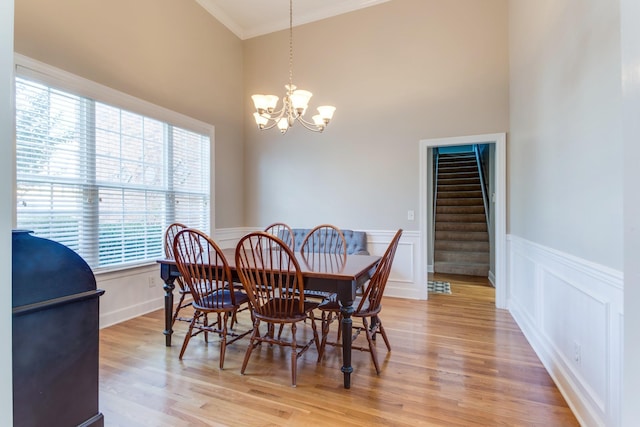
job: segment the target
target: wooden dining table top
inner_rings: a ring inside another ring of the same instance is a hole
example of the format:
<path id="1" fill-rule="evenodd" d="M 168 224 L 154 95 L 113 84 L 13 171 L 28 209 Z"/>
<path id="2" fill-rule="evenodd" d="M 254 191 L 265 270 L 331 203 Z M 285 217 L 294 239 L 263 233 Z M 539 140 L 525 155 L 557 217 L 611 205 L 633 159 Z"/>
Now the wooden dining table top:
<path id="1" fill-rule="evenodd" d="M 354 280 L 370 270 L 377 265 L 382 257 L 375 255 L 350 255 L 311 253 L 304 255 L 299 252 L 294 252 L 300 268 L 303 277 L 324 279 L 347 280 Z M 231 270 L 236 272 L 235 254 L 236 248 L 223 248 L 222 252 Z M 163 264 L 175 264 L 175 260 L 171 259 L 163 259 L 156 262 Z"/>

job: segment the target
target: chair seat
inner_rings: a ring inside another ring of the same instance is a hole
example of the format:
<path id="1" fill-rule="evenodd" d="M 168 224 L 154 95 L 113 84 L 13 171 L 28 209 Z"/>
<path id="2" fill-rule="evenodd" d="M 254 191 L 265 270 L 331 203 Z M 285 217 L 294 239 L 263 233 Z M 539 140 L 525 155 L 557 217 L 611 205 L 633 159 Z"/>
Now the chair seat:
<path id="1" fill-rule="evenodd" d="M 303 320 L 307 318 L 309 312 L 317 308 L 319 303 L 305 300 L 303 310 L 301 313 L 299 310 L 299 300 L 296 298 L 294 305 L 294 312 L 274 309 L 269 310 L 271 315 L 266 315 L 258 313 L 255 314 L 257 318 L 264 320 L 273 321 L 277 322 L 281 319 L 287 319 L 287 322 L 291 322 L 294 318 L 299 320 Z M 281 298 L 283 299 L 272 299 L 261 307 L 272 305 L 277 308 L 280 305 L 284 306 L 291 305 L 291 299 Z"/>
<path id="2" fill-rule="evenodd" d="M 337 295 L 333 292 L 318 291 L 314 290 L 309 290 L 305 289 L 304 292 L 305 298 L 315 298 L 330 299 L 334 299 Z"/>
<path id="3" fill-rule="evenodd" d="M 325 311 L 340 312 L 341 307 L 339 302 L 335 299 L 327 299 L 318 305 L 318 309 Z M 369 301 L 365 300 L 360 310 L 352 314 L 352 316 L 360 317 L 365 316 L 371 316 L 376 314 L 381 310 L 373 310 L 369 311 Z M 353 304 L 354 307 L 358 307 L 361 302 L 361 297 L 357 297 Z"/>
<path id="4" fill-rule="evenodd" d="M 231 294 L 234 293 L 236 306 L 239 306 L 249 301 L 248 296 L 243 292 L 237 291 L 233 291 L 225 289 L 217 291 L 208 295 L 202 299 L 202 305 L 198 304 L 194 301 L 193 304 L 194 308 L 201 310 L 207 310 L 220 307 L 228 307 L 230 312 L 235 309 L 231 304 Z"/>

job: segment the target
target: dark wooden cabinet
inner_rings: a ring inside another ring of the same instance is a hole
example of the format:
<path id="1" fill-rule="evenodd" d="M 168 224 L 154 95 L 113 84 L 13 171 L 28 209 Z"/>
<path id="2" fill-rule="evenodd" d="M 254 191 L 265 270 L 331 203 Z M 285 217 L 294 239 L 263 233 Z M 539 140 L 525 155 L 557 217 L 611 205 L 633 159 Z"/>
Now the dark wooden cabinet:
<path id="1" fill-rule="evenodd" d="M 104 419 L 98 408 L 98 393 L 99 297 L 105 292 L 96 288 L 95 277 L 86 262 L 77 254 L 65 246 L 50 240 L 36 237 L 27 231 L 14 230 L 12 241 L 13 370 L 13 393 L 14 427 L 57 427 L 86 426 L 99 427 L 104 425 Z"/>

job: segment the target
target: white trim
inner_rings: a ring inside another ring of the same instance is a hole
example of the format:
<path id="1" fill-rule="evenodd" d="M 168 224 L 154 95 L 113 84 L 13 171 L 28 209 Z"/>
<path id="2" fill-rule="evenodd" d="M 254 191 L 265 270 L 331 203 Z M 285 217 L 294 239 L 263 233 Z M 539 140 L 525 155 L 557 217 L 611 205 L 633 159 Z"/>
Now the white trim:
<path id="1" fill-rule="evenodd" d="M 424 282 L 425 293 L 428 269 L 427 260 L 429 234 L 427 216 L 427 193 L 428 189 L 427 164 L 427 150 L 432 147 L 479 144 L 488 143 L 495 143 L 496 147 L 495 164 L 496 168 L 495 205 L 495 268 L 494 285 L 496 289 L 496 308 L 507 308 L 508 292 L 506 278 L 506 254 L 505 250 L 506 242 L 506 133 L 501 133 L 432 139 L 419 140 L 419 207 L 418 211 L 421 240 L 419 249 L 420 255 L 420 283 Z"/>
<path id="2" fill-rule="evenodd" d="M 623 347 L 623 276 L 621 272 L 538 244 L 511 234 L 508 238 L 510 296 L 508 304 L 510 312 L 581 424 L 590 426 L 619 425 L 620 403 L 620 387 L 622 379 Z"/>
<path id="3" fill-rule="evenodd" d="M 243 27 L 239 24 L 212 0 L 196 0 L 197 3 L 202 7 L 210 14 L 243 41 L 246 37 L 244 35 Z"/>
<path id="4" fill-rule="evenodd" d="M 283 13 L 277 18 L 254 20 L 255 13 L 248 14 L 247 19 L 255 21 L 256 25 L 242 25 L 238 20 L 225 11 L 214 0 L 196 0 L 196 2 L 234 34 L 242 40 L 244 40 L 289 28 L 289 19 L 288 15 Z M 294 7 L 294 27 L 328 18 L 390 1 L 391 0 L 342 0 L 329 6 L 323 5 L 319 2 L 320 6 L 316 7 L 304 8 L 301 12 L 295 4 Z"/>
<path id="5" fill-rule="evenodd" d="M 0 199 L 4 200 L 0 208 L 0 227 L 3 231 L 0 235 L 0 268 L 5 278 L 10 278 L 12 274 L 12 235 L 11 230 L 15 225 L 15 193 L 14 189 L 15 173 L 15 114 L 14 69 L 12 65 L 14 44 L 14 0 L 2 1 L 0 9 L 0 187 Z M 0 292 L 0 341 L 5 343 L 4 350 L 0 350 L 0 425 L 13 426 L 13 380 L 12 376 L 13 358 L 12 346 L 7 345 L 12 342 L 12 288 L 10 279 L 5 281 L 9 282 L 3 286 Z"/>
<path id="6" fill-rule="evenodd" d="M 324 7 L 313 10 L 307 13 L 294 11 L 294 27 L 310 23 L 335 16 L 355 11 L 360 9 L 391 1 L 389 0 L 352 0 L 348 1 L 342 0 L 340 3 L 328 8 Z M 242 39 L 247 39 L 290 28 L 289 27 L 289 20 L 287 16 L 283 14 L 281 19 L 274 20 L 249 28 L 244 28 Z"/>

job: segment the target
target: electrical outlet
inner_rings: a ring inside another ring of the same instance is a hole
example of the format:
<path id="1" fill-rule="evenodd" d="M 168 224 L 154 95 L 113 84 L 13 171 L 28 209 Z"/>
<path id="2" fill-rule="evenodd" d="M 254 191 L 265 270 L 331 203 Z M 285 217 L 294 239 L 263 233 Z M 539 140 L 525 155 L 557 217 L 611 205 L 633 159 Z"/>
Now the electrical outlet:
<path id="1" fill-rule="evenodd" d="M 415 219 L 415 215 L 413 210 L 408 210 L 407 217 L 408 220 L 413 221 Z"/>
<path id="2" fill-rule="evenodd" d="M 156 286 L 155 277 L 151 276 L 149 276 L 148 279 L 148 287 L 151 288 L 155 287 Z"/>
<path id="3" fill-rule="evenodd" d="M 579 366 L 581 365 L 581 347 L 579 343 L 578 342 L 574 342 L 573 344 L 574 350 L 574 359 L 575 363 Z"/>

